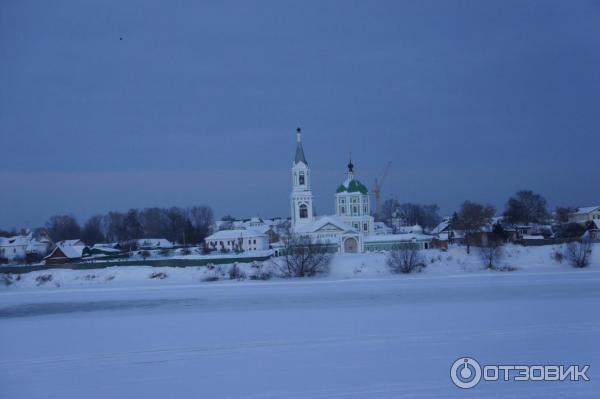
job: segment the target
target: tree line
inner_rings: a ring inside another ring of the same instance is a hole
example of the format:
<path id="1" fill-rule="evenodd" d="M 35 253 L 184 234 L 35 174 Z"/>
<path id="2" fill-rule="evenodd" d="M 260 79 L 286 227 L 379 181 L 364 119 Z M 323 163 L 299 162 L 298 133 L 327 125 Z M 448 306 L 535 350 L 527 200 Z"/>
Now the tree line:
<path id="1" fill-rule="evenodd" d="M 509 198 L 502 213 L 503 223 L 517 225 L 543 224 L 548 223 L 552 216 L 548 208 L 546 199 L 541 195 L 530 190 L 521 190 Z M 439 214 L 439 207 L 435 204 L 426 205 L 411 203 L 401 203 L 394 199 L 387 199 L 382 206 L 382 220 L 391 227 L 395 218 L 403 218 L 406 225 L 413 225 L 417 224 L 425 228 L 431 229 L 438 225 L 442 219 Z M 497 209 L 492 205 L 479 203 L 468 200 L 462 203 L 458 211 L 454 212 L 451 221 L 454 228 L 468 232 L 477 231 L 483 226 L 490 223 L 491 219 L 497 215 Z M 568 223 L 569 217 L 577 208 L 572 206 L 560 206 L 555 209 L 554 216 L 554 221 L 565 225 L 561 227 L 565 234 L 570 234 L 570 230 L 575 230 L 582 228 Z"/>
<path id="2" fill-rule="evenodd" d="M 155 207 L 140 209 L 131 209 L 125 212 L 112 211 L 105 214 L 101 214 L 90 217 L 81 226 L 73 215 L 54 215 L 45 224 L 46 231 L 54 242 L 72 239 L 81 239 L 85 244 L 90 245 L 107 242 L 114 243 L 121 243 L 142 238 L 163 238 L 186 245 L 198 245 L 210 234 L 210 230 L 214 222 L 214 215 L 212 209 L 207 206 L 195 206 L 185 208 L 177 207 L 163 208 Z"/>

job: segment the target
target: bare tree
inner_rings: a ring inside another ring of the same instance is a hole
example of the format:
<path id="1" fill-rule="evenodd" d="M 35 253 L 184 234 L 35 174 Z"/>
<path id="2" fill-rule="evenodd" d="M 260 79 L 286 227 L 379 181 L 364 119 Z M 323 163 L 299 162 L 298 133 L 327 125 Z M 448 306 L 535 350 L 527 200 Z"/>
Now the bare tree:
<path id="1" fill-rule="evenodd" d="M 585 238 L 580 240 L 571 242 L 567 244 L 566 253 L 565 255 L 571 265 L 578 268 L 583 268 L 588 266 L 590 262 L 590 258 L 592 253 L 592 242 L 589 238 Z"/>
<path id="2" fill-rule="evenodd" d="M 400 205 L 399 209 L 401 214 L 402 214 L 408 225 L 419 225 L 426 228 L 432 228 L 436 226 L 440 223 L 441 219 L 439 215 L 439 207 L 435 204 L 426 205 L 410 203 L 405 203 Z"/>
<path id="3" fill-rule="evenodd" d="M 507 222 L 518 224 L 545 223 L 549 218 L 546 199 L 541 195 L 529 190 L 521 190 L 508 200 L 504 214 Z"/>
<path id="4" fill-rule="evenodd" d="M 141 250 L 139 254 L 142 258 L 144 261 L 151 256 L 151 255 L 150 251 L 146 250 Z"/>
<path id="5" fill-rule="evenodd" d="M 51 217 L 46 224 L 46 228 L 49 235 L 54 242 L 71 239 L 79 239 L 81 234 L 81 228 L 74 216 L 66 215 L 57 215 Z"/>
<path id="6" fill-rule="evenodd" d="M 196 243 L 200 243 L 210 234 L 210 230 L 214 222 L 214 216 L 213 212 L 211 208 L 207 206 L 196 206 L 189 208 L 188 213 L 194 229 Z"/>
<path id="7" fill-rule="evenodd" d="M 283 275 L 290 277 L 301 277 L 312 276 L 328 272 L 332 256 L 325 245 L 313 240 L 307 236 L 300 236 L 290 233 L 282 237 L 283 249 L 284 250 L 283 263 L 280 268 Z"/>
<path id="8" fill-rule="evenodd" d="M 102 215 L 97 215 L 88 219 L 84 225 L 81 235 L 81 238 L 84 243 L 91 246 L 97 243 L 105 242 L 105 237 L 102 231 Z"/>
<path id="9" fill-rule="evenodd" d="M 555 209 L 555 218 L 556 222 L 561 223 L 568 223 L 571 215 L 572 214 L 576 211 L 576 208 L 568 206 L 560 206 Z"/>
<path id="10" fill-rule="evenodd" d="M 405 245 L 399 246 L 389 252 L 386 262 L 391 272 L 396 274 L 399 273 L 404 273 L 406 274 L 419 271 L 426 266 L 425 262 L 421 254 L 421 252 L 416 245 L 407 244 Z"/>
<path id="11" fill-rule="evenodd" d="M 123 229 L 123 223 L 124 215 L 119 212 L 112 211 L 103 217 L 104 233 L 107 241 L 112 242 L 120 242 L 124 240 L 125 235 Z"/>
<path id="12" fill-rule="evenodd" d="M 504 256 L 504 251 L 503 242 L 501 239 L 491 238 L 493 239 L 488 239 L 486 243 L 478 247 L 479 254 L 483 262 L 486 269 L 495 270 L 498 268 L 498 263 L 502 260 Z"/>
<path id="13" fill-rule="evenodd" d="M 379 215 L 380 219 L 385 223 L 392 226 L 392 220 L 394 216 L 400 209 L 400 204 L 397 199 L 389 198 L 382 203 L 381 210 L 381 215 Z"/>
<path id="14" fill-rule="evenodd" d="M 470 247 L 476 235 L 480 233 L 485 225 L 489 224 L 496 211 L 494 206 L 475 203 L 470 201 L 465 201 L 461 206 L 460 211 L 452 218 L 451 225 L 453 229 L 461 230 L 464 234 L 464 238 L 467 249 L 467 253 L 470 253 Z"/>

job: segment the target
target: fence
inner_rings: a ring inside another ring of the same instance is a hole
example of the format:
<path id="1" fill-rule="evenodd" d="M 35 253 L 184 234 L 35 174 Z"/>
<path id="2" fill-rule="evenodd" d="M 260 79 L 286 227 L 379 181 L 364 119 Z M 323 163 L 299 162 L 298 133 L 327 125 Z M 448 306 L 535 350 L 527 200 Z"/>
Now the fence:
<path id="1" fill-rule="evenodd" d="M 269 255 L 265 256 L 243 257 L 223 257 L 192 259 L 170 259 L 148 260 L 133 260 L 103 261 L 89 262 L 62 264 L 46 265 L 3 266 L 0 267 L 0 273 L 11 274 L 19 274 L 52 269 L 66 269 L 81 270 L 98 269 L 117 266 L 140 266 L 163 267 L 185 267 L 204 266 L 210 264 L 245 263 L 250 263 L 256 261 L 263 261 L 267 260 L 272 256 Z"/>

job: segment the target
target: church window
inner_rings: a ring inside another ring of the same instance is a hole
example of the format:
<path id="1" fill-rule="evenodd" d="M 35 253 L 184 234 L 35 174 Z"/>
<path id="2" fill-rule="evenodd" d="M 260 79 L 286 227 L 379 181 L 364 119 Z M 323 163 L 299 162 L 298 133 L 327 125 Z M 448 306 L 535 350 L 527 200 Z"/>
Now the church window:
<path id="1" fill-rule="evenodd" d="M 368 231 L 368 224 L 366 223 L 363 224 L 363 229 L 365 232 Z"/>
<path id="2" fill-rule="evenodd" d="M 301 219 L 308 218 L 308 209 L 307 205 L 303 204 L 299 206 L 299 216 Z"/>
<path id="3" fill-rule="evenodd" d="M 345 208 L 343 205 L 341 208 L 341 214 L 345 214 Z"/>
<path id="4" fill-rule="evenodd" d="M 299 179 L 299 183 L 300 185 L 304 185 L 305 183 L 305 177 L 303 172 L 300 172 Z"/>
<path id="5" fill-rule="evenodd" d="M 358 209 L 357 206 L 354 206 L 353 209 L 353 211 L 355 214 L 358 213 Z"/>

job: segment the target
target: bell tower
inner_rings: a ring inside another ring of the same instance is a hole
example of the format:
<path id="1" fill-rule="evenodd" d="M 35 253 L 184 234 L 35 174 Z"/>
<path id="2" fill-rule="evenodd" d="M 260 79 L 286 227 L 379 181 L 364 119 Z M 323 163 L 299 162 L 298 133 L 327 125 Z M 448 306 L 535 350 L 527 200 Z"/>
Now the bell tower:
<path id="1" fill-rule="evenodd" d="M 292 167 L 292 192 L 290 197 L 291 209 L 291 216 L 292 228 L 294 231 L 300 226 L 312 223 L 314 221 L 313 210 L 313 195 L 310 186 L 311 174 L 304 153 L 301 134 L 301 128 L 296 128 L 296 137 L 297 141 L 295 157 Z"/>

